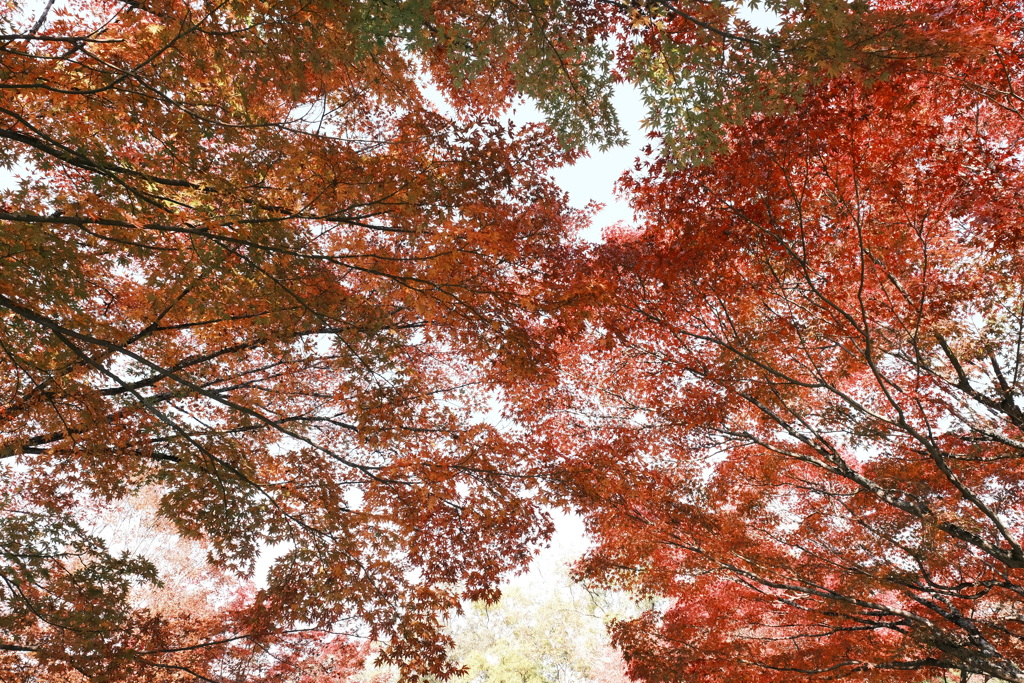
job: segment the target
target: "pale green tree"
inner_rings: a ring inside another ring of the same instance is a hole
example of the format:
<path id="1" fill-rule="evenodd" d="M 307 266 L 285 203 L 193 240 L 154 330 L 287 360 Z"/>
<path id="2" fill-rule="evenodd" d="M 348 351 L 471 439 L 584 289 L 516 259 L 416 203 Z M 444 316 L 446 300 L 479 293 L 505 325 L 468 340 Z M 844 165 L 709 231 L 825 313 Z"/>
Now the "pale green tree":
<path id="1" fill-rule="evenodd" d="M 590 591 L 572 583 L 563 565 L 546 571 L 536 571 L 503 591 L 503 598 L 495 604 L 475 603 L 467 607 L 463 615 L 453 621 L 450 628 L 456 643 L 455 658 L 468 667 L 467 679 L 473 683 L 620 683 L 626 680 L 622 659 L 612 646 L 605 627 L 608 620 L 629 610 L 632 605 L 625 596 L 601 591 Z"/>

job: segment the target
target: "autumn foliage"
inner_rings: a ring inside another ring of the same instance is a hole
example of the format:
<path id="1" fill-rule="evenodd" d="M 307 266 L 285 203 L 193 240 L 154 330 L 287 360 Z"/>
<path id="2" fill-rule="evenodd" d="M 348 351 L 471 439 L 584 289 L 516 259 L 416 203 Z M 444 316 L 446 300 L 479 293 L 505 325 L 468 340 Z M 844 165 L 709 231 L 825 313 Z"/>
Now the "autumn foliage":
<path id="1" fill-rule="evenodd" d="M 0 277 L 0 401 L 3 413 L 2 645 L 9 670 L 93 680 L 176 680 L 185 674 L 208 680 L 271 680 L 319 634 L 321 647 L 346 633 L 392 643 L 380 656 L 413 672 L 448 673 L 441 617 L 465 599 L 492 596 L 499 576 L 524 564 L 548 526 L 518 473 L 527 457 L 521 448 L 480 417 L 503 387 L 541 372 L 545 354 L 533 329 L 559 293 L 536 263 L 559 260 L 579 221 L 544 171 L 567 157 L 544 126 L 512 130 L 486 116 L 490 101 L 503 98 L 503 81 L 487 85 L 449 117 L 422 96 L 417 78 L 471 57 L 433 50 L 411 55 L 402 45 L 406 18 L 398 8 L 326 3 L 188 3 L 81 2 L 55 6 L 37 21 L 4 8 L 0 159 L 20 180 L 0 196 L 4 264 Z M 207 609 L 149 604 L 136 594 L 169 584 L 150 556 L 113 542 L 95 522 L 102 510 L 132 502 L 172 525 L 174 534 L 200 543 L 210 571 L 249 577 L 261 552 L 277 553 L 265 586 L 210 593 Z"/>
<path id="2" fill-rule="evenodd" d="M 1022 129 L 1016 94 L 1021 66 L 1020 17 L 972 6 L 948 7 L 952 20 L 992 44 L 971 43 L 941 68 L 909 64 L 868 83 L 852 72 L 813 87 L 789 114 L 754 118 L 728 131 L 727 150 L 704 166 L 674 167 L 662 156 L 623 181 L 643 222 L 614 232 L 596 254 L 608 303 L 593 325 L 590 345 L 568 351 L 566 399 L 555 448 L 575 454 L 566 463 L 598 544 L 580 569 L 583 576 L 670 600 L 614 632 L 636 676 L 650 681 L 847 679 L 861 681 L 925 681 L 952 669 L 1012 681 L 1024 680 L 1021 620 L 1024 569 L 1021 457 L 1024 443 L 1021 191 L 1024 187 L 1019 149 Z"/>
<path id="3" fill-rule="evenodd" d="M 578 568 L 579 579 L 649 597 L 647 612 L 613 627 L 632 676 L 647 681 L 925 681 L 952 670 L 1023 682 L 1024 281 L 1021 83 L 1024 19 L 1017 4 L 966 0 L 764 2 L 778 26 L 759 30 L 729 3 L 685 1 L 227 2 L 81 0 L 0 7 L 0 160 L 9 177 L 0 193 L 0 509 L 0 679 L 15 681 L 331 681 L 351 678 L 369 651 L 408 678 L 457 674 L 443 623 L 466 600 L 496 600 L 501 577 L 523 568 L 550 533 L 546 504 L 583 513 L 596 545 Z M 622 135 L 609 99 L 614 80 L 632 81 L 649 104 L 652 150 L 621 183 L 639 218 L 590 247 L 575 238 L 589 214 L 570 207 L 548 171 Z M 507 106 L 534 97 L 546 122 L 522 126 L 506 122 Z"/>

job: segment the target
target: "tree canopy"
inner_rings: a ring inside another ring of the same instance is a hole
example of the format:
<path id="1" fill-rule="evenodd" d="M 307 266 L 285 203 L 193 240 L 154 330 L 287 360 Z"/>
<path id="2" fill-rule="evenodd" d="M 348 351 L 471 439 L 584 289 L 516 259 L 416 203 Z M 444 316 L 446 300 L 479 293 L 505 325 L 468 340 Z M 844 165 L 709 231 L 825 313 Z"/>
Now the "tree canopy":
<path id="1" fill-rule="evenodd" d="M 786 114 L 754 118 L 728 131 L 728 150 L 706 165 L 681 167 L 662 156 L 623 181 L 643 222 L 613 233 L 595 255 L 606 302 L 585 344 L 567 350 L 561 417 L 548 427 L 556 451 L 573 454 L 577 504 L 589 510 L 596 547 L 580 571 L 593 579 L 672 599 L 670 606 L 618 624 L 615 637 L 641 680 L 789 680 L 819 677 L 866 681 L 924 681 L 947 669 L 1010 681 L 1023 680 L 1020 620 L 1023 512 L 1020 491 L 1024 365 L 1021 253 L 1021 120 L 1014 92 L 1020 72 L 1019 14 L 1004 13 L 1000 44 L 943 61 L 941 71 L 911 63 L 878 81 L 841 76 L 815 86 Z M 963 4 L 961 21 L 991 20 L 980 7 Z"/>
<path id="2" fill-rule="evenodd" d="M 649 681 L 814 679 L 925 681 L 947 669 L 1024 682 L 1021 642 L 1024 323 L 1020 84 L 1024 14 L 1018 4 L 977 0 L 765 0 L 775 27 L 754 27 L 737 3 L 696 0 L 351 1 L 68 0 L 0 6 L 0 163 L 14 180 L 0 189 L 0 510 L 0 677 L 14 681 L 341 681 L 358 669 L 369 638 L 406 679 L 458 674 L 444 620 L 468 600 L 497 601 L 501 578 L 522 569 L 551 532 L 547 505 L 580 511 L 596 544 L 577 570 L 580 580 L 660 598 L 645 614 L 612 627 L 632 676 Z M 571 207 L 549 172 L 624 136 L 610 101 L 613 84 L 630 81 L 644 94 L 652 146 L 620 184 L 638 215 L 593 247 L 576 238 L 590 214 Z M 546 120 L 517 126 L 506 113 L 528 97 Z"/>
<path id="3" fill-rule="evenodd" d="M 582 216 L 570 210 L 545 169 L 570 157 L 541 126 L 515 131 L 487 116 L 504 85 L 497 81 L 460 105 L 460 118 L 443 117 L 424 97 L 419 82 L 430 69 L 464 72 L 473 50 L 409 53 L 407 23 L 419 15 L 383 4 L 80 3 L 50 8 L 33 23 L 5 8 L 2 105 L 3 162 L 22 179 L 1 197 L 5 267 L 0 275 L 0 392 L 4 415 L 4 626 L 12 662 L 29 653 L 51 671 L 129 680 L 176 670 L 215 680 L 233 665 L 215 659 L 182 665 L 173 653 L 220 640 L 252 641 L 245 678 L 269 675 L 284 654 L 265 649 L 295 631 L 356 632 L 393 641 L 387 655 L 413 671 L 447 673 L 440 617 L 464 599 L 492 595 L 497 577 L 529 560 L 528 546 L 548 530 L 521 474 L 526 455 L 516 443 L 477 416 L 516 377 L 541 375 L 540 320 L 560 295 L 538 263 L 560 260 Z M 96 509 L 139 498 L 144 488 L 158 491 L 150 508 L 182 537 L 205 543 L 211 567 L 246 575 L 267 546 L 283 547 L 264 588 L 222 612 L 216 635 L 174 632 L 163 613 L 132 598 L 136 587 L 163 581 L 149 558 L 115 549 L 92 524 Z"/>

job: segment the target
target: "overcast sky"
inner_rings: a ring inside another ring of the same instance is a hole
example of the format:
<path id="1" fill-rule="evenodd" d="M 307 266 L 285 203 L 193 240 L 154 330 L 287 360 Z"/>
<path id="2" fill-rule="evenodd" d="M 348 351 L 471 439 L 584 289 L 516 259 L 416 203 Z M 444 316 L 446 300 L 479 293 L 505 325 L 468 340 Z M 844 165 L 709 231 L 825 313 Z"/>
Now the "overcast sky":
<path id="1" fill-rule="evenodd" d="M 593 225 L 582 233 L 583 237 L 591 241 L 599 241 L 602 229 L 619 221 L 630 222 L 633 218 L 632 211 L 628 205 L 616 197 L 614 190 L 616 182 L 623 173 L 631 168 L 635 159 L 641 154 L 641 150 L 648 142 L 641 123 L 644 116 L 644 108 L 639 92 L 627 85 L 618 85 L 615 92 L 614 103 L 621 123 L 630 137 L 627 145 L 602 152 L 595 150 L 572 166 L 567 166 L 555 172 L 555 178 L 568 193 L 573 206 L 582 207 L 592 200 L 605 206 L 595 217 Z"/>

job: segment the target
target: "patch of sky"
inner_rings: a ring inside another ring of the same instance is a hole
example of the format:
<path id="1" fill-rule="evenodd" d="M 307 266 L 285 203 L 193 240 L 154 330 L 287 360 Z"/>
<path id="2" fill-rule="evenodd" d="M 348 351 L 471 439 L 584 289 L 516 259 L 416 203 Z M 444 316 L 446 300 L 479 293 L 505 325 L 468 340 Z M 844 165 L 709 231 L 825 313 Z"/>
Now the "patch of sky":
<path id="1" fill-rule="evenodd" d="M 573 164 L 561 167 L 554 172 L 554 178 L 568 194 L 571 202 L 578 209 L 593 203 L 600 206 L 590 225 L 580 233 L 580 237 L 590 242 L 602 242 L 602 230 L 620 223 L 630 223 L 634 218 L 632 208 L 616 190 L 616 184 L 625 172 L 632 168 L 636 160 L 643 156 L 643 148 L 652 142 L 648 139 L 644 124 L 646 110 L 639 91 L 627 84 L 620 84 L 615 87 L 613 101 L 621 122 L 628 135 L 628 143 L 619 147 L 613 147 L 605 151 L 593 150 Z"/>
<path id="2" fill-rule="evenodd" d="M 737 18 L 744 20 L 760 31 L 765 32 L 773 31 L 779 27 L 781 23 L 781 16 L 776 12 L 764 6 L 763 2 L 745 2 L 734 3 L 737 7 Z"/>

